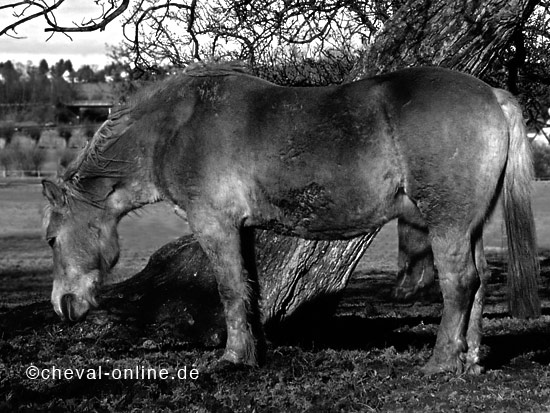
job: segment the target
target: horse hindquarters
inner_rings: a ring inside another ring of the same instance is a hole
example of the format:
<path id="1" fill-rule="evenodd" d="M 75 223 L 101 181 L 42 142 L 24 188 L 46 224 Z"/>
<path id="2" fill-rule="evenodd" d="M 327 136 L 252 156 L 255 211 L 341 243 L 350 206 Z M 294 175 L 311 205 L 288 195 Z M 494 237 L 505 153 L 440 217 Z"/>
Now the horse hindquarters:
<path id="1" fill-rule="evenodd" d="M 501 152 L 506 155 L 504 169 L 498 169 L 499 162 L 485 165 L 485 174 L 478 175 L 486 178 L 483 183 L 480 179 L 474 188 L 485 188 L 485 191 L 478 191 L 477 203 L 477 218 L 456 221 L 454 226 L 471 229 L 462 233 L 447 229 L 441 230 L 442 226 L 429 229 L 436 263 L 439 270 L 441 287 L 444 298 L 444 309 L 434 354 L 426 367 L 427 372 L 462 369 L 465 327 L 468 349 L 466 356 L 467 367 L 475 374 L 481 370 L 478 365 L 483 301 L 485 285 L 485 260 L 481 241 L 482 223 L 492 208 L 492 200 L 500 193 L 502 200 L 507 233 L 510 269 L 508 278 L 510 299 L 510 312 L 516 316 L 525 317 L 541 315 L 537 287 L 538 265 L 536 257 L 535 231 L 530 199 L 530 190 L 532 183 L 532 164 L 521 111 L 515 99 L 506 91 L 493 90 L 503 114 L 501 125 L 505 125 L 507 136 L 492 129 L 495 133 L 486 137 L 488 159 L 497 159 L 496 153 Z M 435 213 L 440 219 L 446 215 L 443 210 Z M 504 178 L 495 183 L 495 176 Z M 462 218 L 476 215 L 463 214 Z M 483 195 L 486 191 L 490 197 Z"/>

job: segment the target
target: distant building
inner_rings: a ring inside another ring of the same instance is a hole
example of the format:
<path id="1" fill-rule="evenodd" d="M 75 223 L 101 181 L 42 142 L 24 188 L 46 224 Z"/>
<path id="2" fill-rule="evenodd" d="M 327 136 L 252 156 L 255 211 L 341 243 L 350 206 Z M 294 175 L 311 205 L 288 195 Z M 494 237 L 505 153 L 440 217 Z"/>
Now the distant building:
<path id="1" fill-rule="evenodd" d="M 114 104 L 112 101 L 104 100 L 73 100 L 71 101 L 63 102 L 63 105 L 73 112 L 78 116 L 79 123 L 85 121 L 88 117 L 92 121 L 96 122 L 99 120 L 106 120 L 109 115 Z"/>
<path id="2" fill-rule="evenodd" d="M 113 85 L 108 83 L 74 83 L 70 86 L 75 94 L 75 98 L 69 101 L 62 102 L 62 104 L 77 116 L 79 123 L 86 122 L 98 122 L 106 120 L 110 113 L 115 103 L 115 97 L 113 91 Z"/>

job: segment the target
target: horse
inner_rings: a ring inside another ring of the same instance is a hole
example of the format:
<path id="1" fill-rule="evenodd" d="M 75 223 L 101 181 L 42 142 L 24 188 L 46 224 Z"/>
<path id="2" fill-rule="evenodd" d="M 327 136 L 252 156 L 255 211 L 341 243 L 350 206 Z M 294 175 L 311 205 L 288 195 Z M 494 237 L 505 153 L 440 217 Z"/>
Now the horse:
<path id="1" fill-rule="evenodd" d="M 45 217 L 46 237 L 54 252 L 52 301 L 55 312 L 63 319 L 77 321 L 97 304 L 97 293 L 104 277 L 115 264 L 119 254 L 117 223 L 129 211 L 165 199 L 185 211 L 192 231 L 213 266 L 226 321 L 227 339 L 221 363 L 257 366 L 264 356 L 261 344 L 264 335 L 258 325 L 258 293 L 251 286 L 251 273 L 242 256 L 245 231 L 261 228 L 306 239 L 343 240 L 372 232 L 396 217 L 428 233 L 438 271 L 444 306 L 433 352 L 423 371 L 428 374 L 444 371 L 480 373 L 481 318 L 487 273 L 481 231 L 500 197 L 503 203 L 510 247 L 510 276 L 515 279 L 517 301 L 536 313 L 540 304 L 526 293 L 536 291 L 538 271 L 530 193 L 533 168 L 520 107 L 512 95 L 465 74 L 436 67 L 411 68 L 336 86 L 299 88 L 278 86 L 227 65 L 198 65 L 144 89 L 106 120 L 57 183 L 43 180 L 43 192 L 50 205 Z"/>

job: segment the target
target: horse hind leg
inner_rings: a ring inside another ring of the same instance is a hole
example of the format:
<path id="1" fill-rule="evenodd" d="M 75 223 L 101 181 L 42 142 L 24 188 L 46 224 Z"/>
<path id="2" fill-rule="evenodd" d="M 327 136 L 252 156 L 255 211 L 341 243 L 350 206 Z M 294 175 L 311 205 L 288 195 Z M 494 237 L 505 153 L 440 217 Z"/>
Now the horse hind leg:
<path id="1" fill-rule="evenodd" d="M 399 191 L 397 202 L 397 208 L 399 212 L 398 223 L 398 271 L 396 285 L 392 293 L 394 299 L 401 301 L 409 301 L 431 292 L 435 277 L 434 260 L 427 223 L 415 203 L 404 191 Z"/>
<path id="2" fill-rule="evenodd" d="M 444 231 L 431 231 L 431 238 L 435 261 L 438 268 L 439 278 L 444 304 L 442 316 L 433 353 L 430 359 L 423 369 L 425 374 L 432 374 L 447 371 L 462 373 L 465 369 L 467 345 L 466 338 L 466 332 L 474 297 L 480 283 L 472 251 L 471 234 L 467 231 L 462 231 L 455 229 Z"/>
<path id="3" fill-rule="evenodd" d="M 402 301 L 409 301 L 424 295 L 430 292 L 435 280 L 435 268 L 433 264 L 433 255 L 427 227 L 424 225 L 409 223 L 405 218 L 401 217 L 398 220 L 398 271 L 396 285 L 392 293 L 395 300 Z"/>
<path id="4" fill-rule="evenodd" d="M 262 362 L 265 350 L 263 333 L 260 320 L 258 301 L 258 288 L 253 259 L 253 245 L 242 246 L 248 242 L 253 242 L 253 233 L 218 218 L 212 214 L 194 211 L 188 214 L 193 232 L 214 267 L 220 298 L 223 304 L 227 330 L 227 338 L 225 350 L 221 360 L 235 364 L 240 364 L 256 366 Z"/>
<path id="5" fill-rule="evenodd" d="M 475 264 L 479 276 L 480 282 L 479 286 L 475 294 L 467 330 L 467 339 L 468 349 L 466 357 L 466 369 L 468 373 L 477 375 L 483 372 L 483 368 L 480 364 L 480 350 L 482 335 L 482 318 L 486 285 L 489 275 L 487 268 L 487 264 L 484 252 L 481 230 L 474 243 Z"/>

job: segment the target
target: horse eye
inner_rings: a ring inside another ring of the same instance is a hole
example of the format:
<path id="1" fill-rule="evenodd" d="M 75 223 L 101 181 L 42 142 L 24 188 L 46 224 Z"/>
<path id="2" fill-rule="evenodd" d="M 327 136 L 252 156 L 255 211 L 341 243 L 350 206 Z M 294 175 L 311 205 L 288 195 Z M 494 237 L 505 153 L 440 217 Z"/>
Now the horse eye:
<path id="1" fill-rule="evenodd" d="M 48 240 L 47 241 L 50 247 L 53 248 L 56 241 L 56 237 L 50 237 L 46 239 Z"/>

